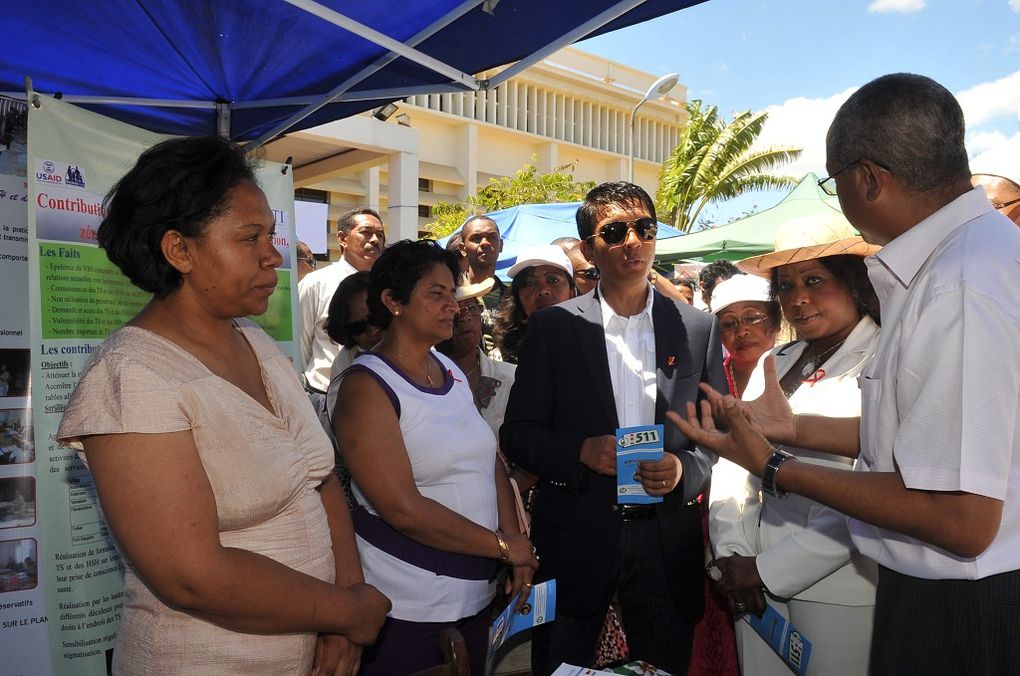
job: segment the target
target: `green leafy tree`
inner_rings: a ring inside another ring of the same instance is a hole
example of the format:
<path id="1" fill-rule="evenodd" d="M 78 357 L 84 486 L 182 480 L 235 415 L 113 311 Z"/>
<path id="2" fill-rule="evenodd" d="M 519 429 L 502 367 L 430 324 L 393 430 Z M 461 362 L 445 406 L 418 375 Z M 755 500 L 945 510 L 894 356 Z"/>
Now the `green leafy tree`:
<path id="1" fill-rule="evenodd" d="M 489 184 L 462 203 L 439 202 L 432 210 L 434 220 L 428 227 L 431 236 L 441 238 L 455 231 L 472 214 L 483 213 L 525 204 L 541 204 L 580 201 L 597 184 L 593 181 L 575 182 L 573 178 L 576 162 L 565 164 L 545 173 L 538 172 L 536 165 L 537 157 L 533 156 L 513 177 L 490 178 Z"/>
<path id="2" fill-rule="evenodd" d="M 751 191 L 791 187 L 798 182 L 793 178 L 772 175 L 768 172 L 797 158 L 803 150 L 792 147 L 772 147 L 761 150 L 751 150 L 767 119 L 767 113 L 740 112 L 728 123 L 720 117 L 714 105 L 703 109 L 700 99 L 687 103 L 688 121 L 677 146 L 663 164 L 656 197 L 659 218 L 686 232 L 690 232 L 705 206 L 713 202 L 732 198 Z"/>

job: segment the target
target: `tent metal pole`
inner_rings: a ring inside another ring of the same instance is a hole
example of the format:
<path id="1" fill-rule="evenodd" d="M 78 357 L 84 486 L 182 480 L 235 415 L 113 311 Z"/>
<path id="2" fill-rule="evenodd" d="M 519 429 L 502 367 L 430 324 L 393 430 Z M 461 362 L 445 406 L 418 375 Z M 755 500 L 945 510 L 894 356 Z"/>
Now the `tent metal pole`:
<path id="1" fill-rule="evenodd" d="M 437 84 L 416 87 L 350 91 L 340 94 L 327 103 L 352 102 L 380 99 L 379 100 L 403 98 L 417 95 L 447 93 L 458 93 L 466 91 L 463 87 L 450 84 Z M 307 105 L 320 101 L 322 96 L 312 96 L 292 97 L 239 102 L 234 103 L 233 109 L 258 109 L 258 108 Z"/>
<path id="2" fill-rule="evenodd" d="M 344 29 L 360 37 L 383 47 L 391 52 L 410 60 L 473 89 L 478 89 L 478 81 L 472 76 L 369 27 L 322 5 L 312 0 L 283 0 L 326 21 Z"/>
<path id="3" fill-rule="evenodd" d="M 217 126 L 217 135 L 226 139 L 230 139 L 231 123 L 231 108 L 229 102 L 216 102 Z"/>
<path id="4" fill-rule="evenodd" d="M 295 125 L 324 106 L 334 101 L 356 84 L 377 72 L 397 58 L 396 54 L 390 52 L 346 80 L 325 95 L 288 118 L 258 138 L 245 145 L 245 149 L 252 152 L 274 138 L 282 134 Z M 432 24 L 408 39 L 407 45 L 415 46 L 449 25 L 480 4 L 484 0 L 467 0 Z M 473 88 L 478 88 L 479 82 L 473 78 L 475 84 Z M 399 98 L 403 95 L 397 94 L 393 98 Z"/>
<path id="5" fill-rule="evenodd" d="M 79 104 L 103 104 L 154 107 L 162 107 L 192 109 L 215 109 L 217 104 L 212 101 L 179 100 L 121 97 L 109 97 L 78 95 L 65 95 L 61 96 L 64 102 Z M 0 92 L 0 96 L 24 100 L 26 97 L 24 92 Z"/>
<path id="6" fill-rule="evenodd" d="M 559 50 L 573 43 L 645 2 L 645 0 L 623 0 L 589 20 L 568 33 L 494 76 L 482 85 L 487 89 L 492 89 Z"/>

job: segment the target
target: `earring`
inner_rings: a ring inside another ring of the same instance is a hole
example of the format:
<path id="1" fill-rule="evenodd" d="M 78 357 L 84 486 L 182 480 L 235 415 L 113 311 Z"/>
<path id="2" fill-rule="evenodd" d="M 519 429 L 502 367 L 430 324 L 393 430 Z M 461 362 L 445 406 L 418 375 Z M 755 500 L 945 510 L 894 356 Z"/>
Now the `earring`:
<path id="1" fill-rule="evenodd" d="M 395 310 L 394 312 L 394 316 L 399 316 L 401 315 L 401 311 L 399 310 Z"/>

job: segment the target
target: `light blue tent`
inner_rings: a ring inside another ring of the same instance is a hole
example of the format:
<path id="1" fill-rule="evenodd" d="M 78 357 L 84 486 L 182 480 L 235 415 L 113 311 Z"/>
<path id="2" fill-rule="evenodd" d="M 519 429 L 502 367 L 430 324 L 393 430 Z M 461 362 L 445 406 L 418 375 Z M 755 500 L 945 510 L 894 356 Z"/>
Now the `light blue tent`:
<path id="1" fill-rule="evenodd" d="M 504 248 L 497 262 L 496 275 L 507 282 L 506 271 L 516 262 L 517 256 L 522 249 L 535 245 L 548 244 L 561 237 L 577 237 L 575 214 L 581 202 L 538 204 L 526 204 L 484 214 L 495 221 L 504 239 Z M 682 232 L 660 221 L 658 232 L 658 240 L 679 236 Z M 449 237 L 442 238 L 441 242 L 444 246 Z"/>

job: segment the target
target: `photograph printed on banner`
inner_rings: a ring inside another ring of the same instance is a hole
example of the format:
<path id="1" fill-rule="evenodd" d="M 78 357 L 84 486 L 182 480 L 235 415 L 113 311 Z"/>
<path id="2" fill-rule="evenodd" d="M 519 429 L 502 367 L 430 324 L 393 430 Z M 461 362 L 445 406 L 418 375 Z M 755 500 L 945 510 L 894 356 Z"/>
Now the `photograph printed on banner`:
<path id="1" fill-rule="evenodd" d="M 36 487 L 35 478 L 30 476 L 0 478 L 0 529 L 29 527 L 36 523 Z"/>
<path id="2" fill-rule="evenodd" d="M 25 102 L 5 97 L 0 97 L 0 175 L 7 175 L 25 177 L 27 172 L 27 116 L 28 110 Z"/>
<path id="3" fill-rule="evenodd" d="M 8 410 L 0 410 L 0 465 L 30 463 L 35 461 L 35 453 L 30 409 L 10 409 Z"/>
<path id="4" fill-rule="evenodd" d="M 35 539 L 24 538 L 14 540 L 0 541 L 0 593 L 18 591 L 35 588 L 38 583 L 38 563 L 37 544 Z"/>

